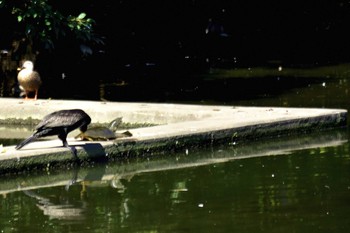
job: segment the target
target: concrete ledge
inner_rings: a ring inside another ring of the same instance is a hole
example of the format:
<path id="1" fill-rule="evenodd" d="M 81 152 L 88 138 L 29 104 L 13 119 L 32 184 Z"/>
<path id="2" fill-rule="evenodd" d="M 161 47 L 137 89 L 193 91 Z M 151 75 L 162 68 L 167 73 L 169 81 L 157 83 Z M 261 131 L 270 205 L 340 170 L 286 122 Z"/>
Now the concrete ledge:
<path id="1" fill-rule="evenodd" d="M 80 108 L 86 111 L 91 117 L 93 122 L 103 123 L 108 122 L 118 117 L 123 117 L 123 122 L 142 123 L 147 122 L 161 125 L 130 130 L 133 137 L 104 142 L 85 142 L 72 139 L 67 140 L 69 144 L 77 147 L 79 160 L 74 162 L 70 151 L 66 148 L 62 148 L 59 140 L 38 141 L 30 144 L 18 151 L 12 146 L 4 147 L 0 157 L 0 173 L 28 170 L 35 168 L 48 169 L 53 166 L 65 166 L 75 162 L 82 163 L 98 159 L 115 159 L 138 155 L 157 153 L 163 153 L 200 146 L 223 143 L 233 145 L 240 140 L 255 139 L 263 137 L 270 137 L 308 131 L 321 130 L 346 126 L 347 111 L 340 109 L 271 108 L 267 107 L 251 107 L 209 106 L 164 104 L 128 103 L 81 101 L 65 101 L 51 100 L 25 101 L 17 99 L 0 99 L 6 111 L 0 112 L 0 119 L 4 120 L 13 118 L 24 119 L 30 117 L 34 119 L 40 119 L 45 115 L 54 111 L 62 109 Z"/>

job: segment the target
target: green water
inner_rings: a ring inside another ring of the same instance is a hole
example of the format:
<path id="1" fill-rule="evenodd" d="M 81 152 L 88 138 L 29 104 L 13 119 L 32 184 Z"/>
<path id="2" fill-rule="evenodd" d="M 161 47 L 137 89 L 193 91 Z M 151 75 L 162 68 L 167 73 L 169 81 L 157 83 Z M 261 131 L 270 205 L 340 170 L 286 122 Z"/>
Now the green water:
<path id="1" fill-rule="evenodd" d="M 179 153 L 123 159 L 105 164 L 62 170 L 50 170 L 0 177 L 0 232 L 172 232 L 345 232 L 350 231 L 350 149 L 348 128 L 310 134 L 306 134 L 198 149 L 185 150 Z M 348 72 L 346 76 L 309 78 L 291 88 L 282 88 L 276 76 L 266 84 L 273 92 L 249 89 L 246 98 L 230 99 L 227 95 L 221 100 L 214 95 L 212 99 L 206 99 L 206 103 L 216 103 L 251 106 L 274 106 L 350 108 Z M 226 80 L 222 87 L 231 88 L 231 81 Z"/>
<path id="2" fill-rule="evenodd" d="M 5 177 L 1 180 L 0 215 L 2 232 L 347 232 L 350 228 L 350 157 L 347 130 L 342 130 L 313 135 L 305 135 L 295 138 L 284 138 L 247 143 L 241 145 L 217 147 L 149 158 L 136 158 L 92 167 L 60 171 L 40 172 L 12 177 Z M 73 185 L 67 186 L 71 179 L 77 180 Z"/>

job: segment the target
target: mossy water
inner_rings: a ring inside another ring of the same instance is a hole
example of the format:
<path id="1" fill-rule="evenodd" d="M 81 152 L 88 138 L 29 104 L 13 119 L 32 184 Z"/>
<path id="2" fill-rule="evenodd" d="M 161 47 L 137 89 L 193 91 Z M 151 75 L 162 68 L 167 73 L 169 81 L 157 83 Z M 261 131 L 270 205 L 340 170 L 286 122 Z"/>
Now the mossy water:
<path id="1" fill-rule="evenodd" d="M 335 130 L 318 134 L 266 140 L 227 146 L 212 147 L 204 150 L 185 150 L 179 153 L 161 155 L 151 158 L 142 157 L 118 160 L 112 163 L 95 165 L 88 168 L 72 168 L 64 171 L 50 170 L 2 178 L 1 183 L 0 211 L 2 232 L 166 232 L 260 232 L 264 231 L 327 232 L 344 232 L 350 229 L 348 204 L 350 200 L 350 155 L 347 130 Z"/>

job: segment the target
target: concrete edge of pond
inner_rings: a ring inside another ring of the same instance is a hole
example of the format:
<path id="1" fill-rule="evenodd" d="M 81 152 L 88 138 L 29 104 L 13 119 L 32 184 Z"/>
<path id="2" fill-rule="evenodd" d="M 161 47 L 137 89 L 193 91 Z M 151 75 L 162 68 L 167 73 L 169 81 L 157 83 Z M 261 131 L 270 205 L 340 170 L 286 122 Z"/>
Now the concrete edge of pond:
<path id="1" fill-rule="evenodd" d="M 48 169 L 53 166 L 68 166 L 76 162 L 82 163 L 100 159 L 117 159 L 137 155 L 157 153 L 167 153 L 182 149 L 186 150 L 198 146 L 223 143 L 228 143 L 232 145 L 239 140 L 255 139 L 263 137 L 267 137 L 333 128 L 345 127 L 347 120 L 347 110 L 338 109 L 252 107 L 214 106 L 186 105 L 176 104 L 130 103 L 87 101 L 44 100 L 29 101 L 8 98 L 0 100 L 4 110 L 0 114 L 0 119 L 40 119 L 45 115 L 56 110 L 78 108 L 85 110 L 91 117 L 93 122 L 105 123 L 122 116 L 124 121 L 135 123 L 146 122 L 160 125 L 129 130 L 133 135 L 132 137 L 122 138 L 112 141 L 102 141 L 86 142 L 69 138 L 68 143 L 76 148 L 78 152 L 78 160 L 74 159 L 70 150 L 62 147 L 59 140 L 36 141 L 19 150 L 15 150 L 13 146 L 4 147 L 0 153 L 0 173 L 17 172 L 34 169 Z"/>

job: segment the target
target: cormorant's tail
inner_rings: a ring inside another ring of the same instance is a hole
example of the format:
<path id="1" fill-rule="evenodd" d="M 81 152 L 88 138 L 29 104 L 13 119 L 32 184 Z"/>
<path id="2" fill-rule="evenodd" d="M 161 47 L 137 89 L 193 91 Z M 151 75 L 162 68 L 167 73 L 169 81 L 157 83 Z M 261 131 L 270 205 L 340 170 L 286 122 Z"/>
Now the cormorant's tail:
<path id="1" fill-rule="evenodd" d="M 17 145 L 15 148 L 17 150 L 21 149 L 22 147 L 36 139 L 38 136 L 38 135 L 33 134 L 33 135 L 29 137 Z"/>

